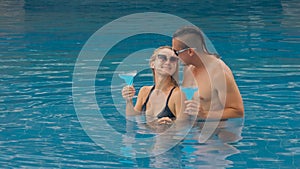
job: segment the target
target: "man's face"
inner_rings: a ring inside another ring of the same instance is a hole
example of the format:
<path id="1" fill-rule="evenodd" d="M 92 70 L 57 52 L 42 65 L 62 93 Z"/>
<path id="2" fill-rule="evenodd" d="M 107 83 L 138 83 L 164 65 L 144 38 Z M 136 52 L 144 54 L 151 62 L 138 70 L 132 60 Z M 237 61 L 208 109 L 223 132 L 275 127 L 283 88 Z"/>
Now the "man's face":
<path id="1" fill-rule="evenodd" d="M 175 38 L 173 38 L 172 41 L 172 48 L 176 54 L 181 60 L 182 61 L 186 64 L 189 64 L 190 57 L 188 57 L 188 49 L 190 48 L 186 48 L 184 49 L 180 46 L 183 46 L 180 44 L 182 44 L 180 40 L 178 40 Z"/>

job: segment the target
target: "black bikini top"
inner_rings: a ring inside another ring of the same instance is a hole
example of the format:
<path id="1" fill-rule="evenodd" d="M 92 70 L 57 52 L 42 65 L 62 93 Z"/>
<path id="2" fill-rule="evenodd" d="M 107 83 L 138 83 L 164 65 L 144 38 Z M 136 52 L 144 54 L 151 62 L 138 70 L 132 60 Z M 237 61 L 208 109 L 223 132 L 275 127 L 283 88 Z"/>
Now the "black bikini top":
<path id="1" fill-rule="evenodd" d="M 171 111 L 168 105 L 169 100 L 171 95 L 173 91 L 176 87 L 175 85 L 171 90 L 168 96 L 165 107 L 157 116 L 157 118 L 168 117 L 173 120 L 177 118 L 176 117 Z M 151 89 L 147 98 L 145 102 L 142 107 L 142 112 L 146 112 L 146 107 L 147 103 L 149 100 L 151 94 L 155 87 L 155 84 Z"/>

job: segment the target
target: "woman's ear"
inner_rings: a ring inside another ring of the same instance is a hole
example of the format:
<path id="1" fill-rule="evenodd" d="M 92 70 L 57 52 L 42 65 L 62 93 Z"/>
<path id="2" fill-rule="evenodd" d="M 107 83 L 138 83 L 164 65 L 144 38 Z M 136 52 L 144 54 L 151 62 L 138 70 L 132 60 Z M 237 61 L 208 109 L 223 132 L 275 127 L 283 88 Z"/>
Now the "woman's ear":
<path id="1" fill-rule="evenodd" d="M 150 68 L 154 69 L 154 62 L 153 60 L 150 64 Z"/>

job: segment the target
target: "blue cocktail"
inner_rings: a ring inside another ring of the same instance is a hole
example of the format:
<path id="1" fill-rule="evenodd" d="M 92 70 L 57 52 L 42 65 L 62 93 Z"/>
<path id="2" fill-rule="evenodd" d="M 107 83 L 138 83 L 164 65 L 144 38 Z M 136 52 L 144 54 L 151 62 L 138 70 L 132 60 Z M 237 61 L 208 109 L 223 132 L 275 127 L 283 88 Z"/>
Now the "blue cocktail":
<path id="1" fill-rule="evenodd" d="M 181 87 L 181 90 L 185 93 L 187 100 L 192 100 L 193 96 L 194 96 L 194 93 L 199 89 L 196 87 Z M 185 112 L 191 114 L 189 113 L 194 113 L 190 110 L 185 110 Z"/>
<path id="2" fill-rule="evenodd" d="M 181 89 L 185 94 L 187 99 L 190 100 L 193 98 L 194 94 L 198 89 L 197 87 L 181 87 Z"/>
<path id="3" fill-rule="evenodd" d="M 124 73 L 120 73 L 119 76 L 121 78 L 125 81 L 127 85 L 131 86 L 133 83 L 134 76 L 138 73 L 136 71 L 132 71 L 130 72 Z"/>

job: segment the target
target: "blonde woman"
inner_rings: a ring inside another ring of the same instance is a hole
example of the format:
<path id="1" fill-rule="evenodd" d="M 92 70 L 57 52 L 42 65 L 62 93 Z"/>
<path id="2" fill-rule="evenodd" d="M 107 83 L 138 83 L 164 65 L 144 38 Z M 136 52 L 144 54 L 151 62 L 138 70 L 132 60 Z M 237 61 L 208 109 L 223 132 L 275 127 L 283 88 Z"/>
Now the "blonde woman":
<path id="1" fill-rule="evenodd" d="M 133 106 L 132 98 L 135 94 L 135 88 L 132 86 L 125 86 L 122 91 L 122 95 L 125 100 L 126 98 L 126 115 L 129 116 L 145 113 L 147 120 L 151 119 L 154 120 L 158 119 L 158 123 L 162 124 L 168 124 L 181 116 L 182 109 L 181 104 L 182 93 L 178 85 L 178 58 L 175 54 L 171 47 L 167 46 L 163 46 L 156 49 L 150 59 L 150 66 L 152 70 L 154 79 L 154 86 L 144 86 L 140 89 L 135 106 Z"/>

